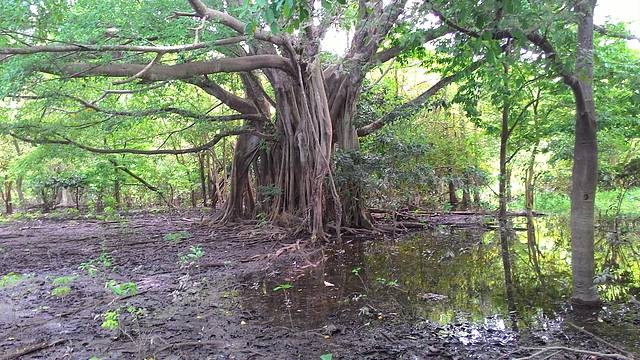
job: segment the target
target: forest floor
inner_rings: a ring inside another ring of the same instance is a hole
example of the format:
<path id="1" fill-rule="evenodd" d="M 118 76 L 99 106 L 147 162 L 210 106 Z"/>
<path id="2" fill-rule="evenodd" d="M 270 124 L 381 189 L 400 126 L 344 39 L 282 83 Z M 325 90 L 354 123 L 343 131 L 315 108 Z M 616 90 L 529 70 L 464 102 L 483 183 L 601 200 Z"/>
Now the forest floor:
<path id="1" fill-rule="evenodd" d="M 309 299 L 305 306 L 290 303 L 297 291 L 288 282 L 304 276 L 309 269 L 321 267 L 326 258 L 338 252 L 308 245 L 300 238 L 290 237 L 282 229 L 259 227 L 218 227 L 207 223 L 199 212 L 184 212 L 179 214 L 136 214 L 114 221 L 80 220 L 37 220 L 8 222 L 0 226 L 0 359 L 216 359 L 384 359 L 467 358 L 492 359 L 525 357 L 539 351 L 523 348 L 561 346 L 605 353 L 622 353 L 583 331 L 549 323 L 540 328 L 521 333 L 487 324 L 453 323 L 444 325 L 418 318 L 409 318 L 385 308 L 358 305 L 359 311 L 315 313 L 315 306 L 332 299 L 343 301 L 347 294 Z M 538 358 L 594 358 L 589 355 L 549 348 Z M 326 282 L 318 287 L 323 293 L 340 294 L 340 284 Z M 305 312 L 316 314 L 301 323 L 297 314 Z M 344 242 L 386 241 L 353 237 Z M 640 326 L 640 308 L 635 313 L 632 326 Z M 267 303 L 257 298 L 260 293 L 272 295 Z M 264 278 L 281 279 L 267 287 Z M 286 309 L 284 314 L 273 315 L 275 308 Z M 119 320 L 109 323 L 109 313 Z M 135 282 L 135 289 L 125 284 Z"/>

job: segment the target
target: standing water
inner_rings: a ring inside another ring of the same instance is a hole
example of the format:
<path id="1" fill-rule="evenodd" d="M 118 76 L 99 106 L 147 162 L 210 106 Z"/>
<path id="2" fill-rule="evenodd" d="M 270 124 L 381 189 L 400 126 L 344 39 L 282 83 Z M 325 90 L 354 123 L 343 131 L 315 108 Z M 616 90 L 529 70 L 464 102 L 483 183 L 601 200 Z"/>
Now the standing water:
<path id="1" fill-rule="evenodd" d="M 640 295 L 640 227 L 632 222 L 618 223 L 613 233 L 605 221 L 599 228 L 596 249 L 598 266 L 596 280 L 601 298 L 609 304 L 591 317 L 574 318 L 570 311 L 571 277 L 569 234 L 566 218 L 545 217 L 536 219 L 536 231 L 539 272 L 530 256 L 526 230 L 521 228 L 521 219 L 516 219 L 511 244 L 512 270 L 515 288 L 516 314 L 509 313 L 504 284 L 504 273 L 497 231 L 481 228 L 459 228 L 444 226 L 429 231 L 412 234 L 393 241 L 364 241 L 357 239 L 345 242 L 344 246 L 325 250 L 326 261 L 308 271 L 294 274 L 271 273 L 254 280 L 253 285 L 242 293 L 243 307 L 261 314 L 271 324 L 309 330 L 350 319 L 353 323 L 360 320 L 365 326 L 374 326 L 378 322 L 395 319 L 410 320 L 424 319 L 441 324 L 468 324 L 498 331 L 508 328 L 524 330 L 558 328 L 565 322 L 579 325 L 632 351 L 640 351 L 640 323 L 638 318 L 629 319 L 628 310 L 636 304 L 627 302 Z"/>

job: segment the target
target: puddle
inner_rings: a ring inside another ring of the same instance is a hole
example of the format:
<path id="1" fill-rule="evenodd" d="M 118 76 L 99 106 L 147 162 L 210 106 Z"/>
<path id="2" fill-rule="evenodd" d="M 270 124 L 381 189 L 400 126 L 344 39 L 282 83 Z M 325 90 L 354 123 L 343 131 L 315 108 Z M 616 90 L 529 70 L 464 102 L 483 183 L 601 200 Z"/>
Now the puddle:
<path id="1" fill-rule="evenodd" d="M 479 229 L 441 227 L 435 230 L 410 235 L 394 241 L 376 242 L 351 241 L 341 249 L 330 249 L 326 252 L 327 260 L 319 266 L 292 278 L 282 275 L 268 275 L 254 280 L 253 286 L 243 290 L 240 297 L 243 308 L 261 316 L 271 324 L 303 329 L 319 329 L 329 324 L 347 321 L 372 324 L 390 319 L 426 319 L 443 325 L 470 324 L 498 331 L 513 327 L 504 289 L 503 270 L 499 242 L 496 232 Z M 515 233 L 512 250 L 518 328 L 544 328 L 561 321 L 571 292 L 570 273 L 569 233 L 565 220 L 557 218 L 543 218 L 537 220 L 537 232 L 541 256 L 540 263 L 544 277 L 541 283 L 529 258 L 525 231 Z M 636 264 L 613 273 L 620 275 L 599 286 L 601 296 L 608 301 L 626 301 L 629 295 L 640 297 L 640 270 Z M 640 339 L 640 325 L 631 330 L 630 338 Z M 472 330 L 467 337 L 472 341 L 478 336 Z M 608 232 L 600 232 L 603 240 Z M 602 264 L 608 259 L 599 259 Z"/>

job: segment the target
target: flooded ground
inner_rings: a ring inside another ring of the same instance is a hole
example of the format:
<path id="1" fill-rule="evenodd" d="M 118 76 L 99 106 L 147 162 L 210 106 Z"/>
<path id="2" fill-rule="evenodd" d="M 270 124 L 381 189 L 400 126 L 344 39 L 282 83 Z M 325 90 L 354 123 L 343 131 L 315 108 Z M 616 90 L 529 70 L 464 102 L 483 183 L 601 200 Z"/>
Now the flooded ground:
<path id="1" fill-rule="evenodd" d="M 565 218 L 543 217 L 536 220 L 542 278 L 537 272 L 528 255 L 526 234 L 520 220 L 516 220 L 512 246 L 516 313 L 509 312 L 504 283 L 503 266 L 497 232 L 479 228 L 461 228 L 441 226 L 431 231 L 416 233 L 395 240 L 375 241 L 347 240 L 343 246 L 337 246 L 324 252 L 327 259 L 322 266 L 302 273 L 268 274 L 254 278 L 252 286 L 243 290 L 242 299 L 245 306 L 258 312 L 274 324 L 307 330 L 321 328 L 341 318 L 367 319 L 374 323 L 395 319 L 425 319 L 441 325 L 469 324 L 497 331 L 512 329 L 523 332 L 560 327 L 566 322 L 576 323 L 635 352 L 640 352 L 640 323 L 632 318 L 627 329 L 611 323 L 615 314 L 626 313 L 630 298 L 640 297 L 640 272 L 637 265 L 638 229 L 633 222 L 624 223 L 627 227 L 622 239 L 612 241 L 610 231 L 603 225 L 599 234 L 599 247 L 609 246 L 604 255 L 617 251 L 620 257 L 619 271 L 614 275 L 613 268 L 601 269 L 600 295 L 608 302 L 603 311 L 590 319 L 574 318 L 568 299 L 571 293 L 571 276 L 568 231 Z M 481 333 L 463 330 L 459 335 L 462 341 L 473 341 Z"/>
<path id="2" fill-rule="evenodd" d="M 542 279 L 529 261 L 525 233 L 516 231 L 512 246 L 516 312 L 510 314 L 505 296 L 501 258 L 495 232 L 479 226 L 437 226 L 434 230 L 406 235 L 395 239 L 363 237 L 346 239 L 342 246 L 304 246 L 307 239 L 289 237 L 279 229 L 250 226 L 212 227 L 197 211 L 178 214 L 139 214 L 109 221 L 83 220 L 35 220 L 0 223 L 0 359 L 321 359 L 478 359 L 521 358 L 539 352 L 531 347 L 563 346 L 599 354 L 616 353 L 631 358 L 640 350 L 640 305 L 633 296 L 639 296 L 638 226 L 630 222 L 602 224 L 599 243 L 599 291 L 608 304 L 602 311 L 576 316 L 566 304 L 570 289 L 568 235 L 563 219 L 540 218 L 537 225 Z M 593 355 L 551 349 L 534 358 L 593 359 Z"/>

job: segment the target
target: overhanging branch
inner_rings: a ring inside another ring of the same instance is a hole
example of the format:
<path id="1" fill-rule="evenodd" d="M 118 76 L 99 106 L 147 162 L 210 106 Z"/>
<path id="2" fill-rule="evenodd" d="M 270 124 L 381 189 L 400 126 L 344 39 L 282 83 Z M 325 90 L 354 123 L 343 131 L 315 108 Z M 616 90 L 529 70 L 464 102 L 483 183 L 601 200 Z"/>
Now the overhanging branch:
<path id="1" fill-rule="evenodd" d="M 357 129 L 357 134 L 360 138 L 366 136 L 381 128 L 385 125 L 394 121 L 399 118 L 404 117 L 415 112 L 423 106 L 428 100 L 431 97 L 446 86 L 479 68 L 484 61 L 480 60 L 473 63 L 463 70 L 455 74 L 443 78 L 431 87 L 417 97 L 410 101 L 401 105 L 397 106 L 392 110 L 383 116 L 369 124 Z"/>
<path id="2" fill-rule="evenodd" d="M 52 139 L 48 138 L 36 139 L 10 132 L 9 135 L 19 140 L 36 145 L 50 144 L 57 145 L 68 145 L 76 147 L 89 152 L 101 154 L 126 154 L 149 155 L 173 155 L 194 153 L 198 153 L 209 149 L 216 145 L 222 139 L 229 136 L 252 133 L 256 133 L 255 129 L 245 128 L 239 128 L 220 133 L 215 136 L 208 142 L 202 145 L 190 148 L 182 149 L 162 149 L 152 150 L 130 149 L 115 149 L 97 148 L 79 143 L 63 137 L 60 139 Z"/>
<path id="3" fill-rule="evenodd" d="M 201 114 L 187 110 L 169 106 L 156 109 L 151 109 L 136 111 L 132 111 L 110 110 L 99 107 L 94 104 L 83 99 L 72 96 L 65 96 L 81 104 L 86 108 L 94 111 L 112 115 L 121 116 L 142 117 L 168 113 L 173 113 L 188 118 L 213 122 L 223 122 L 241 120 L 265 121 L 267 119 L 258 114 L 242 114 L 222 115 L 214 116 Z"/>
<path id="4" fill-rule="evenodd" d="M 81 44 L 57 45 L 48 45 L 23 47 L 17 48 L 0 48 L 0 54 L 11 55 L 24 55 L 42 53 L 90 52 L 114 52 L 118 51 L 152 53 L 175 53 L 208 48 L 216 46 L 230 45 L 243 41 L 247 38 L 243 36 L 238 36 L 210 42 L 202 42 L 191 44 L 168 46 L 148 46 L 126 45 L 103 45 Z"/>
<path id="5" fill-rule="evenodd" d="M 289 62 L 283 57 L 276 55 L 254 55 L 245 57 L 231 58 L 224 58 L 206 62 L 193 62 L 171 65 L 156 64 L 143 71 L 149 64 L 103 64 L 69 63 L 58 66 L 47 64 L 36 66 L 35 70 L 39 71 L 73 78 L 99 76 L 114 77 L 131 77 L 137 74 L 141 80 L 152 81 L 181 80 L 189 79 L 199 75 L 228 72 L 238 72 L 249 71 L 267 68 L 277 68 L 291 73 Z"/>
<path id="6" fill-rule="evenodd" d="M 639 40 L 640 42 L 640 36 L 638 36 L 631 34 L 627 34 L 616 32 L 611 31 L 603 26 L 598 25 L 594 25 L 594 30 L 601 34 L 602 35 L 610 37 L 622 39 L 627 40 Z"/>

